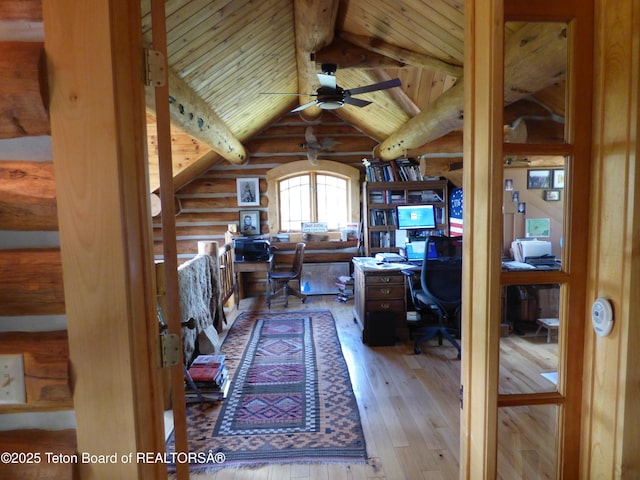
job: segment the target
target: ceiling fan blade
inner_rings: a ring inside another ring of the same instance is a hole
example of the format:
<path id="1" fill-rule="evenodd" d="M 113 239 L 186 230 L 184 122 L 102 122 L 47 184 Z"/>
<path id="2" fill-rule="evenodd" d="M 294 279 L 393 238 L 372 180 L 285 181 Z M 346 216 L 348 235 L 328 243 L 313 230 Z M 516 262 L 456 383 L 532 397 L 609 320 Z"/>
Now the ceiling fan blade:
<path id="1" fill-rule="evenodd" d="M 336 89 L 337 86 L 336 79 L 335 75 L 324 73 L 318 73 L 317 76 L 321 86 L 324 87 L 328 87 L 334 89 Z"/>
<path id="2" fill-rule="evenodd" d="M 345 96 L 344 101 L 345 103 L 359 107 L 364 107 L 372 103 L 372 102 L 365 100 L 348 96 Z"/>
<path id="3" fill-rule="evenodd" d="M 352 95 L 370 92 L 387 89 L 399 86 L 402 84 L 399 78 L 394 79 L 390 80 L 369 85 L 361 87 L 357 87 L 352 89 L 345 90 L 346 95 Z"/>
<path id="4" fill-rule="evenodd" d="M 316 99 L 305 104 L 299 106 L 292 110 L 291 112 L 297 112 L 305 109 L 315 104 L 316 104 Z"/>
<path id="5" fill-rule="evenodd" d="M 259 92 L 260 95 L 281 95 L 300 96 L 314 96 L 317 94 L 307 94 L 295 93 L 275 92 Z"/>

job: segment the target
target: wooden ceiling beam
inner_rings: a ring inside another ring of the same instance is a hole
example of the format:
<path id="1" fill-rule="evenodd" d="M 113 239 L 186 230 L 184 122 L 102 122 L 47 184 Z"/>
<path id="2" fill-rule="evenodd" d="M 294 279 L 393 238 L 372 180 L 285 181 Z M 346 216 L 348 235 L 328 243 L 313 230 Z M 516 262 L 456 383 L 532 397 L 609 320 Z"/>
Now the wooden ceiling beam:
<path id="1" fill-rule="evenodd" d="M 300 105 L 307 103 L 314 98 L 307 95 L 314 92 L 318 87 L 316 63 L 312 59 L 312 54 L 320 50 L 333 41 L 339 2 L 338 0 L 294 0 L 294 7 L 296 56 L 298 77 L 298 91 L 300 95 Z M 313 105 L 299 113 L 306 119 L 314 119 L 320 116 L 323 110 Z"/>
<path id="2" fill-rule="evenodd" d="M 248 157 L 245 148 L 218 115 L 181 79 L 173 71 L 169 70 L 168 75 L 170 98 L 169 106 L 171 122 L 182 129 L 186 133 L 209 146 L 214 151 L 231 163 L 238 164 L 245 163 Z M 146 108 L 155 115 L 155 100 L 152 88 L 146 88 Z"/>
<path id="3" fill-rule="evenodd" d="M 379 39 L 345 32 L 340 32 L 340 38 L 362 48 L 385 56 L 395 60 L 404 65 L 410 65 L 438 72 L 441 72 L 458 78 L 462 76 L 463 70 L 462 66 L 449 63 L 431 56 L 423 54 L 389 44 Z"/>
<path id="4" fill-rule="evenodd" d="M 533 23 L 524 27 L 510 37 L 505 46 L 505 91 L 504 95 L 505 105 L 511 104 L 563 79 L 566 73 L 566 53 L 567 49 L 566 26 L 561 23 Z M 463 113 L 464 103 L 463 82 L 459 82 L 382 142 L 376 151 L 377 156 L 385 161 L 405 156 L 407 151 L 421 146 L 463 126 Z"/>
<path id="5" fill-rule="evenodd" d="M 313 58 L 318 64 L 329 63 L 337 64 L 340 69 L 356 68 L 365 70 L 369 69 L 390 68 L 403 68 L 406 64 L 382 54 L 374 52 L 369 49 L 361 47 L 341 38 L 335 38 L 331 44 L 314 53 Z"/>
<path id="6" fill-rule="evenodd" d="M 392 88 L 387 90 L 387 94 L 396 102 L 409 117 L 413 117 L 420 113 L 420 109 L 406 93 L 400 88 Z M 376 69 L 370 72 L 372 79 L 376 82 L 383 82 L 393 79 L 390 75 L 382 70 Z"/>

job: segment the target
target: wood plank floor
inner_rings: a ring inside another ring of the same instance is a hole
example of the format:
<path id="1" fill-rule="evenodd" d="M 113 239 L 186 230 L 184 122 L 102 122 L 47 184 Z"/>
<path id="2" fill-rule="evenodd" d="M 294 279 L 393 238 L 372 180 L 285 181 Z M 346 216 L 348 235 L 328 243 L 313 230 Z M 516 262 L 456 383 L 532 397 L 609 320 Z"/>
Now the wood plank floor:
<path id="1" fill-rule="evenodd" d="M 204 474 L 190 474 L 193 479 L 223 479 L 282 480 L 327 479 L 448 480 L 458 478 L 459 458 L 459 424 L 460 416 L 458 395 L 461 363 L 456 357 L 455 348 L 446 345 L 438 346 L 436 341 L 423 347 L 422 355 L 414 355 L 412 343 L 407 342 L 388 347 L 370 347 L 362 343 L 360 327 L 353 321 L 353 302 L 343 303 L 335 302 L 332 296 L 311 296 L 304 304 L 291 296 L 288 311 L 330 309 L 334 317 L 359 408 L 366 441 L 369 460 L 366 464 L 306 464 L 276 465 L 247 469 L 227 468 Z M 510 443 L 510 451 L 500 459 L 501 478 L 553 478 L 553 462 L 538 455 L 532 467 L 530 460 L 532 445 L 529 441 L 523 454 Z M 526 414 L 516 423 L 508 414 L 504 419 L 510 427 L 507 431 L 511 440 L 529 427 L 521 422 L 537 422 L 535 415 Z M 258 297 L 241 300 L 239 312 L 267 310 L 263 300 Z M 526 350 L 527 356 L 537 356 L 533 349 L 538 345 L 547 350 L 541 356 L 547 359 L 553 355 L 552 350 L 544 341 L 534 342 Z M 275 298 L 271 311 L 283 309 L 281 300 Z M 519 370 L 500 372 L 510 378 L 517 378 Z M 239 311 L 231 313 L 224 335 Z M 553 422 L 546 421 L 541 428 L 553 428 Z M 523 474 L 525 468 L 531 469 L 531 476 Z"/>

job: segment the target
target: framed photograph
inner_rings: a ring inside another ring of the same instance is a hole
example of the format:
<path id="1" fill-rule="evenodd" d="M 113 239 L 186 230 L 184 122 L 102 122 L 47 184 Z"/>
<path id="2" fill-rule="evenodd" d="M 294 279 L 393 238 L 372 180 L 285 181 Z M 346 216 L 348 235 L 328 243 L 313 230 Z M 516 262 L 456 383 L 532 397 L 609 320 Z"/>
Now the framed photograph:
<path id="1" fill-rule="evenodd" d="M 519 203 L 520 199 L 520 195 L 519 191 L 512 191 L 511 195 L 512 199 L 512 202 L 517 203 Z"/>
<path id="2" fill-rule="evenodd" d="M 558 170 L 553 170 L 553 183 L 552 187 L 555 189 L 560 189 L 564 188 L 564 169 L 556 169 Z"/>
<path id="3" fill-rule="evenodd" d="M 532 218 L 530 219 L 526 219 L 526 237 L 550 237 L 550 218 Z"/>
<path id="4" fill-rule="evenodd" d="M 551 181 L 552 181 L 551 170 L 527 170 L 527 189 L 547 189 L 552 188 Z"/>
<path id="5" fill-rule="evenodd" d="M 513 179 L 505 179 L 504 182 L 504 187 L 505 191 L 512 191 L 513 189 Z"/>
<path id="6" fill-rule="evenodd" d="M 547 201 L 559 201 L 561 197 L 561 193 L 560 190 L 555 189 L 553 190 L 545 190 L 544 193 L 544 200 Z"/>
<path id="7" fill-rule="evenodd" d="M 240 233 L 245 236 L 256 235 L 261 234 L 260 227 L 260 212 L 257 210 L 239 210 L 239 217 Z"/>
<path id="8" fill-rule="evenodd" d="M 524 202 L 519 202 L 517 206 L 517 212 L 519 213 L 526 214 L 526 203 Z"/>
<path id="9" fill-rule="evenodd" d="M 237 200 L 238 206 L 259 206 L 260 204 L 259 193 L 259 178 L 237 178 Z"/>

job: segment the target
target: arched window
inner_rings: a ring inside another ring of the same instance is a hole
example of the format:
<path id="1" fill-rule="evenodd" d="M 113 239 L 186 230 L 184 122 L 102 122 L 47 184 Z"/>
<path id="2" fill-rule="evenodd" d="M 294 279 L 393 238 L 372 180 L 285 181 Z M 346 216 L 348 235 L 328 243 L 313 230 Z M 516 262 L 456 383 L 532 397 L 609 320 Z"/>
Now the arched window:
<path id="1" fill-rule="evenodd" d="M 282 232 L 300 232 L 302 222 L 326 222 L 330 231 L 335 231 L 345 227 L 347 223 L 359 222 L 359 172 L 356 168 L 336 162 L 322 160 L 311 166 L 307 161 L 294 162 L 274 169 L 267 174 L 269 202 L 269 221 L 271 234 Z"/>

